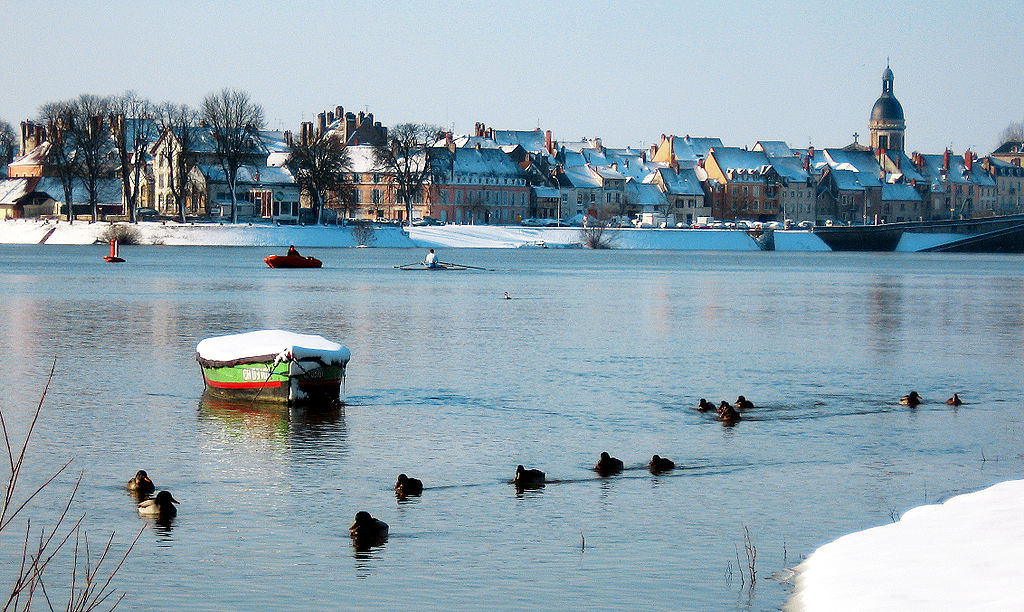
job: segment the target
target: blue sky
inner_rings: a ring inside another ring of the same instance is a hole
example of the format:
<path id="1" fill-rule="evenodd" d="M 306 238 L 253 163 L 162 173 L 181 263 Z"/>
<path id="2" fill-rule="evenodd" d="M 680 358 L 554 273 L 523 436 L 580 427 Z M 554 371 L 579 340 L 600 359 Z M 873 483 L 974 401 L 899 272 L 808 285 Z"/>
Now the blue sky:
<path id="1" fill-rule="evenodd" d="M 293 129 L 319 111 L 341 105 L 348 110 L 368 110 L 385 124 L 428 121 L 466 134 L 478 120 L 498 129 L 551 129 L 556 139 L 599 137 L 610 146 L 651 145 L 664 133 L 722 137 L 727 145 L 751 145 L 758 140 L 786 140 L 792 147 L 846 145 L 857 131 L 865 142 L 870 108 L 879 94 L 887 57 L 895 74 L 894 92 L 906 111 L 908 149 L 938 153 L 945 147 L 990 152 L 1007 123 L 1024 120 L 1024 59 L 1018 47 L 1024 28 L 1024 3 L 998 0 L 986 3 L 892 2 L 628 2 L 409 2 L 405 3 L 295 2 L 38 2 L 0 1 L 0 21 L 6 26 L 0 73 L 0 117 L 14 124 L 33 116 L 41 103 L 85 93 L 106 94 L 132 89 L 153 100 L 198 104 L 204 95 L 225 87 L 244 89 L 264 107 L 270 128 Z"/>

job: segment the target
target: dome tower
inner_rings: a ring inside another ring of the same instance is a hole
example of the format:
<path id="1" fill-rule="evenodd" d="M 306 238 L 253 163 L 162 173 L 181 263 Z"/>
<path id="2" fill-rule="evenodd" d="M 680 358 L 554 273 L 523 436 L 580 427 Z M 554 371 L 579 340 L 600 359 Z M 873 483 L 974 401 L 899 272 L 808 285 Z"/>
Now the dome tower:
<path id="1" fill-rule="evenodd" d="M 872 150 L 876 151 L 880 149 L 902 151 L 904 147 L 905 121 L 902 106 L 893 94 L 893 73 L 888 65 L 882 77 L 882 94 L 875 102 L 871 112 L 869 126 Z"/>

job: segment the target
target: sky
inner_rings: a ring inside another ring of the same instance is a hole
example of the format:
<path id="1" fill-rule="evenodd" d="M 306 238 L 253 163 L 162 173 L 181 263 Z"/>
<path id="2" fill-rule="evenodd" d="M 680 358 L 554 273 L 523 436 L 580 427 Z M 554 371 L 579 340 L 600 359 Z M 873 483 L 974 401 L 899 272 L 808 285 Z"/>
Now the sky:
<path id="1" fill-rule="evenodd" d="M 556 141 L 600 137 L 606 146 L 651 146 L 664 134 L 720 137 L 728 146 L 751 146 L 759 140 L 784 140 L 795 148 L 843 146 L 854 140 L 868 141 L 868 119 L 888 60 L 895 75 L 894 92 L 906 112 L 906 149 L 929 153 L 971 150 L 984 154 L 994 149 L 1005 126 L 1024 117 L 1024 57 L 1017 51 L 1024 24 L 1024 6 L 1017 0 L 995 0 L 986 3 L 913 1 L 797 2 L 792 0 L 696 2 L 479 2 L 413 1 L 399 3 L 303 1 L 273 3 L 235 0 L 162 2 L 108 0 L 103 3 L 0 0 L 0 19 L 5 31 L 0 72 L 0 118 L 14 125 L 35 116 L 41 104 L 83 94 L 118 94 L 130 89 L 152 100 L 198 105 L 204 96 L 224 88 L 243 89 L 265 109 L 269 129 L 297 129 L 299 123 L 335 106 L 370 112 L 386 126 L 409 122 L 437 124 L 464 135 L 479 121 L 497 129 L 550 129 Z"/>

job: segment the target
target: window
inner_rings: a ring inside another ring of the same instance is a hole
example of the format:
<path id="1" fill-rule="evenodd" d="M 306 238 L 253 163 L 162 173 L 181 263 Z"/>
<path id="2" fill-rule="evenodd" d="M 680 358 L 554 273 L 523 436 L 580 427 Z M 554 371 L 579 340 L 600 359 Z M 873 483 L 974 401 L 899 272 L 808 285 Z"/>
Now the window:
<path id="1" fill-rule="evenodd" d="M 381 190 L 377 189 L 373 189 L 371 193 L 371 200 L 373 204 L 377 204 L 381 203 Z"/>

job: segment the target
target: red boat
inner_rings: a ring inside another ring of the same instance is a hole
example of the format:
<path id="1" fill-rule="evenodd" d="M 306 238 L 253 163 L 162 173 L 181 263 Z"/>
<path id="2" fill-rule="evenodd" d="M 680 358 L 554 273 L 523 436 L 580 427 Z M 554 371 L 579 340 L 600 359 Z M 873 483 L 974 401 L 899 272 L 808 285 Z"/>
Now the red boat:
<path id="1" fill-rule="evenodd" d="M 272 268 L 318 268 L 322 267 L 322 262 L 314 257 L 307 257 L 299 255 L 269 255 L 263 259 L 267 265 Z"/>

